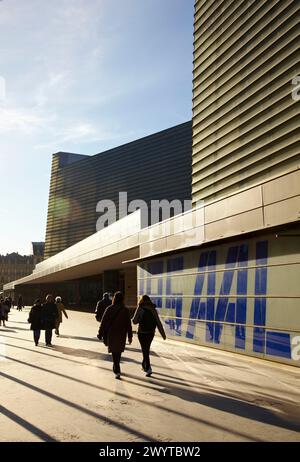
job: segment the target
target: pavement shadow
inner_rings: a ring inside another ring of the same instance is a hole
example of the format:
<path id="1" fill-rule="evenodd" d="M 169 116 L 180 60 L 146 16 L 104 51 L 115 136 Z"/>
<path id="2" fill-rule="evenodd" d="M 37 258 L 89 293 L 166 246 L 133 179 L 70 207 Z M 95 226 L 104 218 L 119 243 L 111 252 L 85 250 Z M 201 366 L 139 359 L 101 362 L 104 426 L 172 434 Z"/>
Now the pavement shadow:
<path id="1" fill-rule="evenodd" d="M 14 330 L 12 330 L 8 328 L 6 328 L 2 329 L 4 330 L 0 329 L 0 334 L 8 332 L 11 333 L 18 333 Z M 7 337 L 6 335 L 5 337 Z"/>
<path id="2" fill-rule="evenodd" d="M 33 343 L 33 338 L 32 340 L 21 338 L 14 336 L 5 335 L 4 337 L 6 338 L 20 340 L 18 341 Z M 6 332 L 18 333 L 16 331 L 10 330 L 6 330 Z"/>
<path id="3" fill-rule="evenodd" d="M 47 442 L 54 442 L 58 441 L 56 440 L 48 434 L 43 431 L 29 422 L 1 405 L 0 406 L 0 413 L 16 423 L 20 426 L 24 428 L 34 435 L 40 438 L 42 441 Z"/>
<path id="4" fill-rule="evenodd" d="M 67 408 L 75 409 L 80 412 L 94 418 L 103 423 L 111 426 L 130 434 L 135 436 L 143 441 L 147 441 L 152 442 L 153 438 L 145 433 L 139 430 L 137 430 L 120 421 L 86 408 L 86 407 L 71 401 L 59 395 L 46 390 L 35 385 L 13 376 L 0 371 L 0 375 L 6 379 L 14 382 L 29 389 L 42 396 L 49 398 L 62 404 Z"/>
<path id="5" fill-rule="evenodd" d="M 158 372 L 155 371 L 154 376 L 155 379 L 158 375 L 157 379 L 161 381 L 164 381 L 187 387 L 191 387 L 195 388 L 196 387 L 203 388 L 203 384 L 200 381 L 198 382 L 190 380 L 183 379 L 180 377 L 174 375 L 172 376 Z"/>
<path id="6" fill-rule="evenodd" d="M 89 350 L 81 349 L 71 348 L 55 345 L 53 349 L 51 350 L 54 351 L 59 352 L 63 354 L 78 357 L 82 357 L 90 359 L 95 359 L 99 360 L 112 361 L 112 357 L 111 354 L 107 353 L 97 352 Z M 126 356 L 122 356 L 121 359 L 121 363 L 124 362 L 130 362 L 139 363 L 139 362 L 132 358 Z"/>
<path id="7" fill-rule="evenodd" d="M 127 347 L 128 351 L 133 352 L 139 353 L 142 354 L 142 352 L 141 348 L 137 348 L 133 347 L 127 345 Z M 159 357 L 160 355 L 155 352 L 151 350 L 151 356 L 154 356 Z"/>
<path id="8" fill-rule="evenodd" d="M 90 351 L 92 350 L 81 349 L 71 348 L 58 345 L 53 345 L 53 347 L 51 351 L 59 352 L 63 354 L 78 357 L 82 357 L 90 359 L 99 359 L 99 358 L 108 360 L 107 359 L 111 357 L 110 356 L 109 354 L 104 354 L 100 352 Z M 44 347 L 48 349 L 50 348 Z"/>
<path id="9" fill-rule="evenodd" d="M 27 323 L 28 327 L 26 328 L 14 326 L 14 329 L 24 331 L 30 331 L 30 327 L 29 323 Z"/>
<path id="10" fill-rule="evenodd" d="M 147 406 L 154 407 L 161 411 L 165 411 L 181 417 L 187 418 L 191 421 L 198 423 L 202 423 L 213 427 L 222 431 L 228 431 L 228 429 L 221 425 L 215 422 L 211 422 L 207 420 L 179 411 L 181 410 L 166 407 L 157 403 L 148 402 L 141 398 L 135 395 L 134 399 L 135 401 Z M 111 391 L 111 390 L 98 384 L 97 385 L 87 381 L 55 371 L 39 366 L 22 361 L 15 358 L 9 358 L 9 359 L 25 366 L 31 367 L 31 368 L 43 371 L 43 372 L 55 375 L 98 390 L 107 391 Z M 114 393 L 121 398 L 125 398 L 126 400 L 131 397 L 126 392 L 118 390 Z M 244 438 L 248 436 L 236 430 L 230 430 L 231 433 Z M 10 379 L 20 383 L 20 379 L 13 378 L 12 376 L 8 376 L 0 371 L 0 376 L 3 375 L 10 378 Z M 35 387 L 34 385 L 30 385 L 26 383 L 29 388 Z M 260 441 L 257 437 L 255 441 Z M 141 383 L 137 385 L 142 386 Z M 143 385 L 144 389 L 146 387 Z M 25 384 L 23 381 L 22 384 Z"/>
<path id="11" fill-rule="evenodd" d="M 209 389 L 199 392 L 190 388 L 184 388 L 175 384 L 168 383 L 168 387 L 160 392 L 170 394 L 186 401 L 192 402 L 221 411 L 258 422 L 271 425 L 293 431 L 300 432 L 300 414 L 296 415 L 289 407 L 286 407 L 284 402 L 277 401 L 277 404 L 282 403 L 282 408 L 279 415 L 277 409 L 271 410 L 264 406 L 270 406 L 275 403 L 265 399 L 263 405 L 247 402 L 244 394 L 222 392 L 221 390 L 216 390 L 212 387 L 202 387 Z M 147 382 L 156 386 L 161 385 L 161 379 L 152 377 Z M 141 381 L 145 384 L 145 379 L 128 374 L 128 377 L 132 377 L 136 380 Z"/>
<path id="12" fill-rule="evenodd" d="M 72 339 L 86 341 L 90 341 L 100 343 L 98 338 L 86 337 L 75 336 L 69 335 L 64 335 L 60 334 L 59 337 L 60 338 L 68 339 Z"/>
<path id="13" fill-rule="evenodd" d="M 16 345 L 6 344 L 6 346 L 16 349 L 20 350 L 25 351 L 39 355 L 45 356 L 46 357 L 58 359 L 60 361 L 64 361 L 79 365 L 85 365 L 86 363 L 81 361 L 77 361 L 77 360 L 67 357 L 59 356 L 52 353 L 56 351 L 56 348 L 50 349 L 44 345 L 45 346 L 41 345 L 37 348 L 35 346 L 34 349 L 18 346 Z M 90 367 L 94 367 L 102 369 L 100 366 L 92 366 Z M 17 361 L 15 358 L 12 360 Z M 46 351 L 50 351 L 47 354 Z"/>

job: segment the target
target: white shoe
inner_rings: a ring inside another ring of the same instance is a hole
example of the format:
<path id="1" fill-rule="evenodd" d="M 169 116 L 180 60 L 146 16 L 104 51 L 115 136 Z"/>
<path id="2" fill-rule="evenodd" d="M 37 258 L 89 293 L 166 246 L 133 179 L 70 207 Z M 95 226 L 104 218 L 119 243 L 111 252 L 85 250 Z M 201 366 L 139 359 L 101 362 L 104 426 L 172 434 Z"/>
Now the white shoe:
<path id="1" fill-rule="evenodd" d="M 116 373 L 115 376 L 116 379 L 120 379 L 121 375 L 120 373 Z"/>

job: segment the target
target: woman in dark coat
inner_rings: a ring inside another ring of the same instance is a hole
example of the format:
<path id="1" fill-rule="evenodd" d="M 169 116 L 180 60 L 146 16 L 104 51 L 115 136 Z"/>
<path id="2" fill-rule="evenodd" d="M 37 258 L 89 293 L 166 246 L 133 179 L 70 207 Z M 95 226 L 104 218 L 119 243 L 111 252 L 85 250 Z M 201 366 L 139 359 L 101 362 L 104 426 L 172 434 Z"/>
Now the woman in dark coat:
<path id="1" fill-rule="evenodd" d="M 52 330 L 55 329 L 56 323 L 57 320 L 59 316 L 57 307 L 54 301 L 54 299 L 53 295 L 47 295 L 46 299 L 46 303 L 42 305 L 42 325 L 44 330 L 45 328 L 45 336 L 46 346 L 52 346 L 51 342 L 52 338 Z"/>
<path id="2" fill-rule="evenodd" d="M 3 323 L 3 327 L 6 327 L 5 323 L 6 317 L 6 312 L 4 302 L 4 301 L 1 297 L 0 302 L 0 325 L 1 327 L 1 322 Z"/>
<path id="3" fill-rule="evenodd" d="M 108 347 L 108 352 L 112 353 L 113 361 L 113 370 L 117 379 L 119 379 L 121 374 L 120 365 L 121 354 L 125 349 L 127 335 L 129 344 L 132 344 L 132 329 L 129 311 L 124 304 L 124 298 L 122 292 L 116 292 L 113 298 L 112 305 L 107 308 L 103 315 L 98 337 L 103 338 L 104 342 Z"/>
<path id="4" fill-rule="evenodd" d="M 151 344 L 155 335 L 156 328 L 158 328 L 160 334 L 165 341 L 166 339 L 166 335 L 156 309 L 156 305 L 152 303 L 151 298 L 147 295 L 143 295 L 140 300 L 136 311 L 133 318 L 132 322 L 139 325 L 138 330 L 138 337 L 141 347 L 143 355 L 142 367 L 145 372 L 147 377 L 150 377 L 152 373 L 152 370 L 150 362 L 150 350 Z"/>
<path id="5" fill-rule="evenodd" d="M 30 329 L 33 330 L 34 341 L 36 346 L 38 346 L 38 344 L 42 327 L 42 309 L 41 300 L 37 299 L 34 304 L 30 311 L 28 321 L 31 324 Z"/>

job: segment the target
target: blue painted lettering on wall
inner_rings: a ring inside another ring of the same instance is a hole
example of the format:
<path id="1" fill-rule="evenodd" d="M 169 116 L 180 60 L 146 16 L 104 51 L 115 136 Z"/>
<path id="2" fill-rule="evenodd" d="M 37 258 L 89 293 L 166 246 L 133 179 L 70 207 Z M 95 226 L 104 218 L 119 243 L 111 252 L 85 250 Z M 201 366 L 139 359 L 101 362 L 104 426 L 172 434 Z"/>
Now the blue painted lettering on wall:
<path id="1" fill-rule="evenodd" d="M 165 307 L 168 313 L 165 322 L 170 330 L 176 335 L 184 335 L 189 339 L 195 339 L 196 325 L 205 326 L 205 343 L 218 344 L 223 341 L 224 322 L 231 324 L 234 331 L 235 343 L 230 347 L 245 351 L 246 345 L 246 337 L 247 305 L 250 301 L 247 297 L 248 289 L 248 267 L 249 249 L 246 243 L 241 245 L 233 246 L 228 248 L 222 279 L 218 294 L 216 290 L 217 271 L 216 273 L 217 255 L 217 250 L 208 250 L 200 253 L 198 268 L 194 288 L 194 296 L 191 303 L 188 323 L 185 334 L 182 330 L 183 293 L 174 292 L 172 288 L 172 273 L 184 271 L 184 256 L 177 257 L 148 263 L 147 270 L 155 278 L 156 290 L 152 292 L 152 279 L 148 274 L 146 287 L 149 294 L 158 308 L 162 308 L 163 290 L 163 273 L 166 272 L 165 301 Z M 256 243 L 256 253 L 254 315 L 254 320 L 248 320 L 248 324 L 254 324 L 253 333 L 253 352 L 287 358 L 291 358 L 290 334 L 281 332 L 271 332 L 266 329 L 267 304 L 268 248 L 268 241 L 261 241 Z M 144 289 L 144 284 L 141 279 L 140 283 L 139 292 Z M 233 291 L 236 295 L 234 302 L 232 295 Z M 198 319 L 207 322 L 199 324 Z M 232 290 L 234 280 L 236 289 Z M 141 272 L 139 277 L 143 278 Z"/>
<path id="2" fill-rule="evenodd" d="M 151 288 L 151 279 L 147 279 L 147 288 L 146 292 L 147 294 L 151 294 L 153 302 L 154 303 L 156 304 L 157 308 L 162 308 L 162 302 L 163 286 L 163 282 L 161 277 L 157 277 L 157 290 L 156 294 L 153 294 Z M 154 262 L 150 262 L 148 265 L 148 272 L 149 272 L 153 275 L 162 275 L 164 267 L 164 262 L 162 261 L 158 261 Z"/>
<path id="3" fill-rule="evenodd" d="M 168 259 L 167 264 L 166 292 L 167 297 L 166 299 L 166 304 L 165 306 L 168 311 L 169 315 L 169 319 L 166 319 L 165 322 L 171 330 L 174 330 L 175 334 L 180 336 L 182 334 L 181 330 L 182 320 L 182 293 L 179 293 L 172 291 L 172 280 L 170 276 L 173 272 L 183 271 L 184 267 L 184 259 L 182 256 L 176 258 Z M 167 296 L 172 296 L 171 298 Z"/>

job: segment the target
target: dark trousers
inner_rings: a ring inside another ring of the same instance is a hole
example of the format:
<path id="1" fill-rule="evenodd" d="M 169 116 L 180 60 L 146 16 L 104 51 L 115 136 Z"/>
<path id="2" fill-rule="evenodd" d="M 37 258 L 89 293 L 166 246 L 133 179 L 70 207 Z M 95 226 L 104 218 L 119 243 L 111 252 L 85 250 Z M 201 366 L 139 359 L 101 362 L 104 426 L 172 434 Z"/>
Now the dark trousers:
<path id="1" fill-rule="evenodd" d="M 52 336 L 52 329 L 47 329 L 49 330 L 45 330 L 45 340 L 47 345 L 50 344 L 51 344 Z"/>
<path id="2" fill-rule="evenodd" d="M 116 374 L 121 372 L 120 368 L 121 352 L 112 352 L 113 362 L 113 370 L 115 374 Z"/>
<path id="3" fill-rule="evenodd" d="M 150 367 L 150 348 L 154 337 L 154 333 L 138 333 L 138 338 L 142 349 L 143 357 L 142 368 L 143 366 L 144 371 L 147 371 Z"/>
<path id="4" fill-rule="evenodd" d="M 39 342 L 40 336 L 41 331 L 39 330 L 34 330 L 33 332 L 34 340 L 36 344 Z"/>

